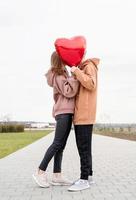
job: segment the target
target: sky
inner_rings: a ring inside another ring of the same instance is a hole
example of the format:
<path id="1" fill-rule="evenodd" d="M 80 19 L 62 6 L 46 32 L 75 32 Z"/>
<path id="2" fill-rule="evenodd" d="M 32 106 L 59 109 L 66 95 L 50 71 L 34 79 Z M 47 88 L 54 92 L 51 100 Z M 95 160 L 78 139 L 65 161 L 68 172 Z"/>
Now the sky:
<path id="1" fill-rule="evenodd" d="M 136 14 L 136 4 L 135 0 L 97 0 L 93 1 L 89 0 L 68 0 L 70 1 L 58 0 L 1 0 L 0 3 L 0 92 L 0 121 L 7 117 L 11 120 L 26 120 L 48 122 L 53 122 L 52 113 L 53 101 L 52 90 L 47 84 L 44 75 L 50 66 L 50 58 L 51 54 L 54 50 L 54 41 L 58 38 L 63 37 L 70 38 L 77 35 L 83 35 L 87 41 L 87 58 L 99 57 L 101 61 L 99 65 L 98 77 L 98 95 L 97 122 L 122 123 L 136 123 L 136 81 L 135 77 L 136 71 L 136 28 L 135 24 Z"/>

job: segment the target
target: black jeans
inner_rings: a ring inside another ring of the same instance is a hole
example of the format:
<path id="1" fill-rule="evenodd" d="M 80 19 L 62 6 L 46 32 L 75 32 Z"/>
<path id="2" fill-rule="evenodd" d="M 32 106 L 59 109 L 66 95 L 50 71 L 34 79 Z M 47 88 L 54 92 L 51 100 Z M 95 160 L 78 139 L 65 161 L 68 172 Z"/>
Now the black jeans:
<path id="1" fill-rule="evenodd" d="M 93 174 L 92 167 L 92 138 L 93 124 L 89 124 L 91 125 L 76 125 L 74 126 L 75 130 L 76 142 L 80 158 L 80 162 L 81 168 L 80 167 L 81 173 L 80 178 L 83 179 L 87 180 L 89 175 L 93 176 L 91 175 Z"/>
<path id="2" fill-rule="evenodd" d="M 62 172 L 61 171 L 61 167 L 63 152 L 64 149 L 71 129 L 72 123 L 73 114 L 69 113 L 67 114 L 60 114 L 55 117 L 56 123 L 55 136 L 53 142 L 47 150 L 43 159 L 39 167 L 41 170 L 45 171 L 48 165 L 48 164 L 54 155 L 54 168 L 53 172 L 56 173 Z"/>

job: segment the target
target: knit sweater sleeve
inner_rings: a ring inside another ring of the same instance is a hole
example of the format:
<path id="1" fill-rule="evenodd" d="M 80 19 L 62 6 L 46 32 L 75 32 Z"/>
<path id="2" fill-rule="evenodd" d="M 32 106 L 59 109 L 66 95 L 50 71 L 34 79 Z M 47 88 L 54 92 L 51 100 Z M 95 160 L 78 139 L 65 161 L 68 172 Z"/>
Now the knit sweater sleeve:
<path id="1" fill-rule="evenodd" d="M 54 87 L 56 88 L 59 93 L 68 98 L 72 98 L 73 97 L 77 94 L 79 86 L 79 81 L 77 80 L 73 77 L 67 77 L 67 78 L 62 75 L 58 75 L 60 76 L 56 76 L 55 81 Z"/>

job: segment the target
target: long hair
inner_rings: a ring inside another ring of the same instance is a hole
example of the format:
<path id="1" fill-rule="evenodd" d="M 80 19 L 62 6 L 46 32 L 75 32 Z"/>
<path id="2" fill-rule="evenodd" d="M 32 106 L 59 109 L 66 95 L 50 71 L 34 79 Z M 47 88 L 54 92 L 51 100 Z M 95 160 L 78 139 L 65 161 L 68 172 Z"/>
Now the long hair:
<path id="1" fill-rule="evenodd" d="M 65 65 L 56 51 L 54 51 L 51 56 L 51 71 L 57 74 L 58 75 L 63 75 L 64 73 L 64 67 Z"/>

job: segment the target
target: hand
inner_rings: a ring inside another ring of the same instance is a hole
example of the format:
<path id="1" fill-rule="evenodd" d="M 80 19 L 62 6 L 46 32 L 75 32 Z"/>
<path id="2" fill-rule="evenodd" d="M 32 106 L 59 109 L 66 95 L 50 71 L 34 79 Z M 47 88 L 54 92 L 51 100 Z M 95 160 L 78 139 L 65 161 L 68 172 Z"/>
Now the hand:
<path id="1" fill-rule="evenodd" d="M 74 72 L 77 68 L 78 67 L 72 66 L 71 68 L 71 72 L 74 73 Z"/>
<path id="2" fill-rule="evenodd" d="M 65 66 L 66 69 L 68 74 L 70 75 L 68 76 L 72 76 L 71 70 L 69 66 Z"/>

